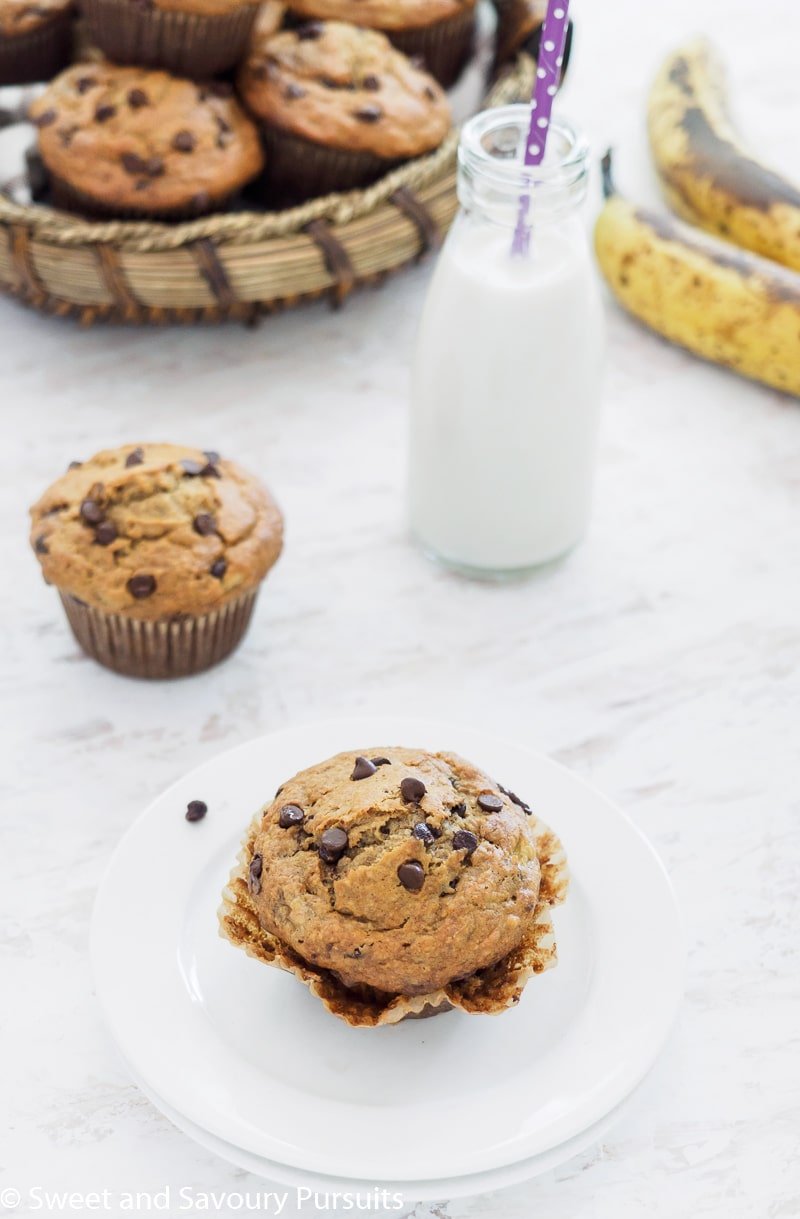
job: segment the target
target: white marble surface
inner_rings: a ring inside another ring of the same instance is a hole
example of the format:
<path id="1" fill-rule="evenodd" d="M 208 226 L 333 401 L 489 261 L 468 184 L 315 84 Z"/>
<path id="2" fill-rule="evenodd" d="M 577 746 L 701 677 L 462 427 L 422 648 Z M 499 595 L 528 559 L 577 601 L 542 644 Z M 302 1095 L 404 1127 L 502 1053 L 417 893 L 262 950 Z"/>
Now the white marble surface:
<path id="1" fill-rule="evenodd" d="M 333 315 L 322 307 L 267 323 L 260 330 L 82 331 L 0 301 L 0 594 L 4 645 L 0 676 L 2 719 L 2 1107 L 7 1124 L 0 1149 L 0 1188 L 156 1190 L 168 1185 L 222 1191 L 261 1187 L 179 1134 L 131 1084 L 100 1023 L 87 962 L 87 932 L 94 889 L 116 841 L 147 801 L 170 781 L 214 752 L 277 726 L 348 709 L 393 708 L 461 718 L 535 742 L 605 790 L 651 835 L 672 873 L 689 930 L 690 960 L 686 1004 L 666 1052 L 621 1121 L 597 1148 L 526 1186 L 463 1202 L 416 1206 L 416 1218 L 521 1217 L 788 1219 L 800 1213 L 797 952 L 798 798 L 800 406 L 691 360 L 610 312 L 611 355 L 594 524 L 589 540 L 565 565 L 524 585 L 502 589 L 468 584 L 432 569 L 406 540 L 402 490 L 407 368 L 414 327 L 429 271 L 419 269 Z M 26 505 L 67 462 L 115 441 L 181 438 L 241 456 L 270 480 L 288 515 L 288 543 L 245 647 L 217 672 L 183 683 L 155 687 L 114 677 L 80 656 L 26 546 Z M 580 39 L 565 108 L 587 123 L 596 142 L 615 141 L 625 188 L 652 193 L 641 127 L 643 91 L 659 54 L 686 32 L 713 30 L 732 64 L 743 123 L 767 156 L 800 178 L 796 138 L 800 90 L 795 64 L 800 21 L 795 0 L 770 0 L 758 22 L 751 0 L 675 0 L 666 7 L 631 0 L 577 1 Z"/>

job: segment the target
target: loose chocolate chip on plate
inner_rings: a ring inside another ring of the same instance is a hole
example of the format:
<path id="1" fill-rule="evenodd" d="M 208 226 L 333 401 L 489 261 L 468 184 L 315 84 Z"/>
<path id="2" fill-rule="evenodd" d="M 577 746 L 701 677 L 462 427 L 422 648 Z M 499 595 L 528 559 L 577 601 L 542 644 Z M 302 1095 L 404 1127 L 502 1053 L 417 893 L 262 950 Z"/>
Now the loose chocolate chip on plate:
<path id="1" fill-rule="evenodd" d="M 101 104 L 95 111 L 94 117 L 97 122 L 104 123 L 116 115 L 116 106 L 109 104 Z"/>
<path id="2" fill-rule="evenodd" d="M 205 513 L 201 513 L 196 515 L 193 521 L 193 527 L 196 533 L 202 536 L 207 536 L 213 534 L 216 530 L 216 520 L 211 514 Z"/>
<path id="3" fill-rule="evenodd" d="M 375 757 L 371 759 L 372 762 L 375 767 L 378 767 L 386 765 L 391 765 L 390 759 L 382 756 L 380 757 Z"/>
<path id="4" fill-rule="evenodd" d="M 117 526 L 111 521 L 105 520 L 98 525 L 95 532 L 95 542 L 102 546 L 109 546 L 118 536 Z"/>
<path id="5" fill-rule="evenodd" d="M 57 115 L 55 109 L 48 109 L 43 112 L 34 119 L 34 125 L 38 128 L 43 128 L 48 126 L 55 122 Z"/>
<path id="6" fill-rule="evenodd" d="M 425 879 L 425 871 L 421 864 L 417 861 L 409 861 L 400 865 L 397 870 L 398 878 L 405 889 L 412 892 L 419 892 L 423 887 Z"/>
<path id="7" fill-rule="evenodd" d="M 213 577 L 221 580 L 224 576 L 227 570 L 227 560 L 223 557 L 218 558 L 220 559 L 215 560 L 210 569 L 210 573 Z"/>
<path id="8" fill-rule="evenodd" d="M 382 108 L 376 104 L 368 103 L 354 112 L 354 115 L 359 121 L 367 123 L 374 123 L 380 120 L 383 114 Z"/>
<path id="9" fill-rule="evenodd" d="M 191 800 L 187 806 L 185 816 L 187 821 L 194 822 L 201 820 L 206 814 L 208 810 L 206 803 L 200 800 Z"/>
<path id="10" fill-rule="evenodd" d="M 96 78 L 89 76 L 81 76 L 76 82 L 76 89 L 79 94 L 84 94 L 97 84 Z"/>
<path id="11" fill-rule="evenodd" d="M 128 454 L 125 460 L 125 468 L 131 468 L 144 463 L 144 453 L 142 447 L 137 447 Z"/>
<path id="12" fill-rule="evenodd" d="M 94 500 L 87 498 L 81 503 L 80 510 L 81 517 L 85 523 L 92 525 L 98 525 L 104 518 L 105 514 L 103 508 Z"/>
<path id="13" fill-rule="evenodd" d="M 263 866 L 263 857 L 259 854 L 255 854 L 252 858 L 249 866 L 248 883 L 248 887 L 251 894 L 256 895 L 260 894 L 262 886 L 261 881 Z"/>
<path id="14" fill-rule="evenodd" d="M 322 834 L 319 846 L 319 856 L 325 863 L 336 863 L 347 848 L 348 844 L 347 833 L 340 827 L 331 827 Z"/>
<path id="15" fill-rule="evenodd" d="M 200 476 L 203 470 L 203 463 L 193 459 L 183 459 L 180 463 L 186 475 L 190 477 L 195 477 Z"/>
<path id="16" fill-rule="evenodd" d="M 422 799 L 426 793 L 426 788 L 424 783 L 419 779 L 412 777 L 406 777 L 401 781 L 400 788 L 401 796 L 406 803 L 418 804 Z"/>
<path id="17" fill-rule="evenodd" d="M 39 535 L 35 541 L 35 549 L 36 553 L 44 555 L 49 554 L 49 549 L 44 535 Z"/>
<path id="18" fill-rule="evenodd" d="M 156 589 L 156 578 L 150 574 L 136 574 L 128 580 L 127 585 L 128 590 L 135 599 L 145 599 L 154 593 Z"/>
<path id="19" fill-rule="evenodd" d="M 142 88 L 133 88 L 128 92 L 127 99 L 129 106 L 134 109 L 142 108 L 149 104 L 149 96 Z"/>
<path id="20" fill-rule="evenodd" d="M 377 768 L 375 764 L 364 756 L 358 756 L 355 761 L 354 768 L 351 775 L 351 780 L 362 780 L 376 773 Z"/>
<path id="21" fill-rule="evenodd" d="M 305 818 L 304 810 L 300 806 L 293 804 L 287 804 L 280 809 L 278 821 L 280 827 L 286 829 L 301 826 Z"/>
<path id="22" fill-rule="evenodd" d="M 424 822 L 419 822 L 414 825 L 412 832 L 413 836 L 428 845 L 435 841 L 436 836 L 431 828 Z"/>
<path id="23" fill-rule="evenodd" d="M 362 85 L 365 90 L 372 91 L 378 91 L 380 88 L 380 80 L 375 74 L 367 74 L 362 81 Z"/>
<path id="24" fill-rule="evenodd" d="M 172 141 L 172 147 L 177 151 L 184 153 L 190 153 L 196 148 L 196 138 L 192 132 L 184 129 L 176 133 Z"/>
<path id="25" fill-rule="evenodd" d="M 491 813 L 501 812 L 503 806 L 502 798 L 491 793 L 481 793 L 477 799 L 477 804 L 483 811 Z"/>
<path id="26" fill-rule="evenodd" d="M 465 830 L 458 830 L 453 836 L 453 846 L 455 850 L 465 850 L 469 856 L 475 851 L 478 845 L 478 839 L 476 835 L 469 831 Z"/>

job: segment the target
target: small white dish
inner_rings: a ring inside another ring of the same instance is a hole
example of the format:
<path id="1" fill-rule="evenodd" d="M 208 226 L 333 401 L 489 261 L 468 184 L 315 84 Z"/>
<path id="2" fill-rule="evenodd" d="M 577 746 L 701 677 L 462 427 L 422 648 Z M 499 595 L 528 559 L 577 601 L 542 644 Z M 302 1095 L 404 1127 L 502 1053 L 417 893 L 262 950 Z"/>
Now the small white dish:
<path id="1" fill-rule="evenodd" d="M 680 920 L 668 878 L 652 847 L 621 812 L 572 774 L 545 757 L 474 730 L 402 719 L 365 718 L 290 728 L 248 743 L 210 761 L 173 785 L 152 804 L 121 841 L 98 893 L 92 924 L 92 956 L 99 1001 L 125 1058 L 150 1091 L 195 1126 L 248 1154 L 307 1173 L 358 1180 L 432 1182 L 499 1169 L 554 1150 L 599 1122 L 629 1094 L 652 1064 L 672 1024 L 682 990 L 684 950 Z M 253 961 L 217 936 L 220 894 L 251 816 L 291 774 L 338 751 L 396 744 L 457 751 L 521 794 L 563 839 L 573 880 L 566 904 L 554 913 L 559 966 L 530 982 L 518 1007 L 494 1019 L 453 1012 L 430 1020 L 371 1030 L 351 1028 L 331 1016 L 293 977 Z M 210 811 L 199 824 L 184 821 L 186 804 L 203 799 Z"/>

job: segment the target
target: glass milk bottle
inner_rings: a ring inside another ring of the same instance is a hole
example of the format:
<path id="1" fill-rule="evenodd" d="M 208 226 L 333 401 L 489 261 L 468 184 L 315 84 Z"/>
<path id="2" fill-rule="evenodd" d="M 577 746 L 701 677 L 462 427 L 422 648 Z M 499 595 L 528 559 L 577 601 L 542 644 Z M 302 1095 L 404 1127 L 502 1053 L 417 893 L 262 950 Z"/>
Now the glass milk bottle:
<path id="1" fill-rule="evenodd" d="M 568 552 L 581 539 L 588 525 L 603 361 L 604 331 L 600 294 L 579 209 L 586 193 L 588 146 L 569 124 L 553 119 L 543 165 L 528 168 L 521 162 L 530 119 L 529 107 L 520 104 L 481 113 L 464 126 L 459 150 L 458 193 L 461 209 L 442 249 L 422 315 L 412 378 L 409 486 L 412 531 L 428 554 L 467 574 L 497 578 L 517 576 Z M 511 253 L 522 193 L 529 193 L 530 242 L 526 254 Z"/>

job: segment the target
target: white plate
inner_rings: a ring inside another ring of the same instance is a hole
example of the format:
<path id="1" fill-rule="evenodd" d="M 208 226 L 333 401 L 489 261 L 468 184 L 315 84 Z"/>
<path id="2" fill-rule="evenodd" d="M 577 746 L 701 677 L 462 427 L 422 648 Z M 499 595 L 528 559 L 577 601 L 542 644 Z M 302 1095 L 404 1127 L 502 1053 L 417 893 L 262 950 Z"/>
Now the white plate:
<path id="1" fill-rule="evenodd" d="M 226 1143 L 279 1164 L 323 1175 L 355 1179 L 427 1181 L 483 1172 L 543 1154 L 586 1130 L 621 1102 L 650 1067 L 672 1023 L 682 988 L 684 949 L 679 917 L 667 875 L 652 848 L 622 813 L 570 773 L 542 756 L 469 729 L 404 720 L 365 718 L 286 729 L 217 757 L 174 785 L 154 802 L 122 840 L 99 891 L 92 924 L 92 954 L 98 994 L 113 1034 L 134 1070 L 173 1109 Z M 288 776 L 333 752 L 395 744 L 457 750 L 527 799 L 564 840 L 572 871 L 571 895 L 555 915 L 560 965 L 529 984 L 518 1007 L 496 1019 L 459 1013 L 374 1030 L 352 1029 L 334 1018 L 292 976 L 264 967 L 218 938 L 216 920 L 220 894 L 250 816 Z M 202 823 L 188 824 L 182 815 L 190 799 L 205 799 L 210 811 Z"/>

